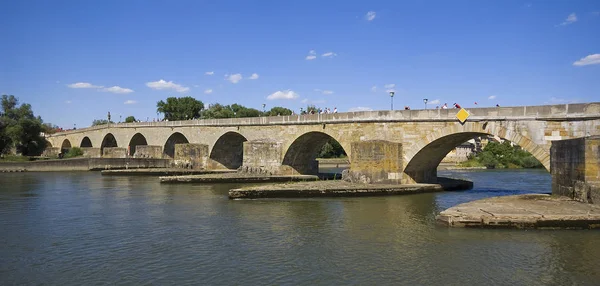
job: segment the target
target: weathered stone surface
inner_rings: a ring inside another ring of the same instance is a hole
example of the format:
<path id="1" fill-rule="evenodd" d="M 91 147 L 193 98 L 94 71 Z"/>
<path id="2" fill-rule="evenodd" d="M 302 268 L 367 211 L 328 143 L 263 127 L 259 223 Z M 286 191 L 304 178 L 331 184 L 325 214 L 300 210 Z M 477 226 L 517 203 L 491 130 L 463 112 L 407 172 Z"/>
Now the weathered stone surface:
<path id="1" fill-rule="evenodd" d="M 441 212 L 436 218 L 438 222 L 453 227 L 509 228 L 600 228 L 600 206 L 591 204 L 583 203 L 561 196 L 553 196 L 541 194 L 533 194 L 529 195 L 523 195 L 496 197 L 464 203 Z"/>
<path id="2" fill-rule="evenodd" d="M 566 196 L 577 201 L 591 203 L 600 203 L 600 136 L 589 137 L 556 141 L 552 142 L 551 155 L 552 193 L 556 195 Z"/>
<path id="3" fill-rule="evenodd" d="M 163 158 L 163 147 L 161 146 L 149 145 L 137 145 L 135 151 L 133 155 L 134 158 Z"/>
<path id="4" fill-rule="evenodd" d="M 106 147 L 102 149 L 102 157 L 105 158 L 127 158 L 127 150 L 126 148 L 116 147 Z"/>
<path id="5" fill-rule="evenodd" d="M 47 147 L 42 154 L 42 156 L 49 157 L 57 157 L 61 152 L 61 148 L 59 147 Z"/>
<path id="6" fill-rule="evenodd" d="M 188 143 L 186 144 L 175 144 L 174 159 L 174 165 L 179 168 L 198 169 L 205 169 L 209 158 L 208 147 L 206 144 L 194 144 Z"/>
<path id="7" fill-rule="evenodd" d="M 306 181 L 320 180 L 318 176 L 308 175 L 269 175 L 251 174 L 235 172 L 235 173 L 212 174 L 198 175 L 167 176 L 158 178 L 161 183 L 256 183 L 279 182 Z"/>
<path id="8" fill-rule="evenodd" d="M 193 169 L 171 168 L 144 168 L 142 169 L 127 169 L 105 170 L 101 171 L 101 175 L 112 176 L 173 176 L 191 175 L 206 174 L 215 174 L 232 173 L 236 170 L 197 170 Z"/>
<path id="9" fill-rule="evenodd" d="M 398 184 L 401 182 L 403 169 L 402 152 L 402 143 L 392 142 L 381 140 L 373 140 L 369 141 L 352 142 L 351 146 L 353 157 L 350 166 L 350 170 L 345 170 L 343 179 L 350 182 L 363 183 Z"/>
<path id="10" fill-rule="evenodd" d="M 81 149 L 83 152 L 83 156 L 85 157 L 94 158 L 98 158 L 102 157 L 101 150 L 100 148 L 86 147 L 81 147 Z"/>
<path id="11" fill-rule="evenodd" d="M 282 143 L 275 141 L 262 139 L 264 140 L 255 140 L 243 142 L 244 155 L 243 160 L 242 172 L 251 173 L 276 174 L 284 174 L 281 163 L 282 157 Z"/>

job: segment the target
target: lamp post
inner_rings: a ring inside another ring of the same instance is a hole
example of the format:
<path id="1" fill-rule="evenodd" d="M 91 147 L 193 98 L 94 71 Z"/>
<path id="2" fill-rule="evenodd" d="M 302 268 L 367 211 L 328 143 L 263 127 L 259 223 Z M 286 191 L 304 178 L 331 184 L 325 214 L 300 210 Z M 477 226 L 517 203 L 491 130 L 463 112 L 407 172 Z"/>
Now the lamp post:
<path id="1" fill-rule="evenodd" d="M 425 105 L 425 109 L 427 109 L 427 105 L 428 99 L 426 98 L 424 98 L 423 101 Z"/>
<path id="2" fill-rule="evenodd" d="M 119 115 L 119 119 L 120 117 L 119 122 L 120 124 L 122 121 L 122 115 Z"/>
<path id="3" fill-rule="evenodd" d="M 110 126 L 111 117 L 110 110 L 107 115 L 108 121 L 107 125 L 108 125 L 109 128 Z"/>
<path id="4" fill-rule="evenodd" d="M 265 111 L 266 104 L 263 103 L 262 105 L 263 109 L 263 114 Z"/>
<path id="5" fill-rule="evenodd" d="M 395 93 L 394 91 L 390 91 L 389 93 L 391 100 L 391 110 L 393 110 L 393 98 Z"/>

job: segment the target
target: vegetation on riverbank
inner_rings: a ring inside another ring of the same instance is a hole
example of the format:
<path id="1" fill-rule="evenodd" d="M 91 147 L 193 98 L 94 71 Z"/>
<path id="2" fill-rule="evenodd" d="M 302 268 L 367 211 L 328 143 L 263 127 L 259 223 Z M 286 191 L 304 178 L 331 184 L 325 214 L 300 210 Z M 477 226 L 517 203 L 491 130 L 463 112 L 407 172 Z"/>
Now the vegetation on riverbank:
<path id="1" fill-rule="evenodd" d="M 510 142 L 504 141 L 503 143 L 493 142 L 488 143 L 484 149 L 468 160 L 459 165 L 463 167 L 485 167 L 490 169 L 501 168 L 540 168 L 544 166 L 530 153 L 516 145 L 512 146 Z"/>
<path id="2" fill-rule="evenodd" d="M 41 136 L 41 132 L 45 131 L 47 126 L 43 124 L 41 117 L 34 115 L 30 104 L 23 103 L 20 106 L 17 98 L 12 95 L 2 95 L 0 113 L 0 154 L 22 154 L 26 156 L 33 156 L 40 155 L 46 146 L 46 140 Z"/>

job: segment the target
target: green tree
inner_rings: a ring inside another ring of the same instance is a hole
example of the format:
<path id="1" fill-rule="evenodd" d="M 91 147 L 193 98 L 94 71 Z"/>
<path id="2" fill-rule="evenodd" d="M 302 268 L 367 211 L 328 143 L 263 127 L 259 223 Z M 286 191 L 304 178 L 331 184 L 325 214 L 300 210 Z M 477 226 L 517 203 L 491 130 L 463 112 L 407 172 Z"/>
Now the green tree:
<path id="1" fill-rule="evenodd" d="M 318 155 L 319 158 L 334 158 L 347 157 L 346 153 L 343 148 L 339 143 L 338 141 L 332 138 L 324 144 Z"/>
<path id="2" fill-rule="evenodd" d="M 125 122 L 128 123 L 136 122 L 137 121 L 135 117 L 133 116 L 129 116 L 125 118 Z"/>
<path id="3" fill-rule="evenodd" d="M 72 158 L 76 157 L 83 156 L 83 151 L 81 148 L 77 147 L 71 147 L 68 152 L 64 155 L 64 158 Z"/>
<path id="4" fill-rule="evenodd" d="M 164 113 L 164 118 L 170 121 L 177 120 L 182 120 L 195 119 L 200 118 L 200 113 L 204 106 L 203 102 L 196 99 L 188 96 L 189 97 L 180 97 L 182 98 L 171 97 L 167 98 L 166 102 L 161 100 L 162 101 L 157 102 L 157 112 Z"/>
<path id="5" fill-rule="evenodd" d="M 306 109 L 306 113 L 311 114 L 311 112 L 314 112 L 314 114 L 318 114 L 318 110 L 316 106 L 314 105 L 307 105 Z"/>
<path id="6" fill-rule="evenodd" d="M 105 125 L 109 123 L 110 122 L 106 119 L 95 119 L 94 121 L 93 119 L 92 126 Z M 111 119 L 110 123 L 114 123 Z"/>
<path id="7" fill-rule="evenodd" d="M 209 106 L 209 108 L 203 112 L 203 118 L 211 119 L 228 118 L 232 118 L 236 115 L 232 108 L 229 105 L 225 106 L 217 103 Z"/>
<path id="8" fill-rule="evenodd" d="M 278 107 L 274 107 L 270 110 L 265 113 L 266 116 L 285 116 L 292 115 L 292 110 L 291 110 L 287 108 L 281 107 L 276 106 Z"/>
<path id="9" fill-rule="evenodd" d="M 1 101 L 0 124 L 0 152 L 4 154 L 14 149 L 17 153 L 28 156 L 35 155 L 39 155 L 46 148 L 46 142 L 40 134 L 43 130 L 43 121 L 39 116 L 35 118 L 30 104 L 22 104 L 18 107 L 18 99 L 12 95 L 3 95 Z"/>

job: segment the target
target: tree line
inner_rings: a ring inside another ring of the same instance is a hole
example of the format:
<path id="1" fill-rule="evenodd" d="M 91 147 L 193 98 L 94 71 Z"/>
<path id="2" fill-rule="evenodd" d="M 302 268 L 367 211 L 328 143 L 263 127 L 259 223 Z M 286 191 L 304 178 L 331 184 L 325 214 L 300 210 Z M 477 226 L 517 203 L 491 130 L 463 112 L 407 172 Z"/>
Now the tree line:
<path id="1" fill-rule="evenodd" d="M 516 145 L 513 146 L 509 141 L 499 142 L 492 141 L 487 144 L 482 151 L 473 156 L 467 161 L 462 163 L 461 165 L 469 167 L 484 167 L 492 169 L 499 168 L 540 168 L 544 166 L 530 153 L 524 150 L 520 147 Z"/>
<path id="2" fill-rule="evenodd" d="M 46 147 L 46 141 L 40 134 L 46 131 L 51 132 L 55 126 L 51 124 L 44 124 L 40 116 L 36 117 L 31 109 L 31 105 L 26 103 L 19 105 L 18 99 L 12 95 L 2 95 L 1 101 L 0 120 L 0 155 L 11 153 L 15 153 L 30 156 L 40 155 Z"/>

